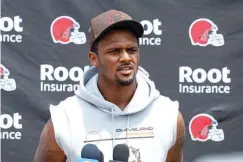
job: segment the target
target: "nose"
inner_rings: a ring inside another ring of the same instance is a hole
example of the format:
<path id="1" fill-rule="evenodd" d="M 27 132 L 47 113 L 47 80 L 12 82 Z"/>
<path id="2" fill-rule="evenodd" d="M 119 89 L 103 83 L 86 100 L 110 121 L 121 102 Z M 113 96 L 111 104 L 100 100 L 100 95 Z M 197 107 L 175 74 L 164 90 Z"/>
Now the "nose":
<path id="1" fill-rule="evenodd" d="M 120 61 L 126 61 L 126 62 L 131 60 L 131 58 L 129 54 L 128 54 L 126 50 L 123 50 L 120 56 Z"/>

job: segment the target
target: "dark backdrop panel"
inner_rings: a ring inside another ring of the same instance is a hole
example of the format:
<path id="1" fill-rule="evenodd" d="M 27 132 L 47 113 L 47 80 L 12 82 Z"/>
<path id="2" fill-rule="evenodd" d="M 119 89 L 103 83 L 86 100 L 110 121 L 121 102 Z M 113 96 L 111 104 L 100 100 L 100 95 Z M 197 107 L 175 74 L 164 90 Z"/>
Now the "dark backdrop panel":
<path id="1" fill-rule="evenodd" d="M 73 95 L 72 89 L 79 83 L 74 79 L 81 75 L 85 66 L 89 64 L 87 56 L 88 52 L 88 42 L 79 45 L 72 43 L 66 44 L 54 43 L 51 36 L 50 27 L 55 18 L 62 16 L 70 16 L 80 25 L 79 32 L 84 32 L 87 39 L 90 19 L 100 13 L 112 8 L 124 11 L 145 25 L 144 29 L 147 33 L 152 25 L 152 32 L 144 36 L 143 41 L 140 42 L 141 64 L 150 74 L 161 94 L 169 97 L 180 102 L 180 109 L 185 119 L 187 133 L 184 150 L 184 161 L 191 162 L 202 155 L 213 154 L 222 154 L 242 151 L 243 147 L 242 139 L 243 111 L 242 105 L 243 85 L 243 43 L 242 39 L 243 35 L 243 2 L 239 0 L 232 1 L 226 0 L 215 1 L 207 0 L 202 1 L 176 0 L 172 1 L 162 0 L 147 1 L 143 0 L 115 0 L 111 1 L 105 0 L 34 0 L 27 2 L 19 0 L 3 0 L 1 6 L 1 32 L 2 38 L 18 34 L 19 42 L 10 42 L 2 39 L 1 46 L 1 67 L 5 73 L 1 73 L 1 107 L 2 119 L 12 117 L 17 113 L 22 116 L 18 121 L 22 128 L 11 126 L 7 129 L 1 129 L 2 132 L 21 132 L 21 139 L 2 139 L 2 156 L 1 161 L 5 162 L 20 161 L 31 162 L 38 144 L 39 136 L 44 125 L 50 116 L 48 108 L 50 104 L 57 104 L 67 97 Z M 224 140 L 217 142 L 210 140 L 204 142 L 192 141 L 189 130 L 189 121 L 196 115 L 202 113 L 210 114 L 218 123 L 217 128 L 224 131 Z M 212 45 L 202 46 L 192 46 L 189 35 L 189 28 L 193 21 L 200 18 L 210 19 L 218 29 L 217 33 L 223 35 L 224 45 L 217 47 Z M 218 73 L 219 77 L 227 77 L 231 81 L 225 84 L 222 79 L 217 83 L 211 83 L 209 79 L 202 83 L 198 83 L 192 77 L 192 82 L 185 82 L 181 83 L 179 79 L 183 75 L 179 71 L 180 67 L 187 67 L 196 73 L 199 68 L 207 72 L 212 69 L 222 71 L 222 68 L 228 68 L 229 73 Z M 229 86 L 229 93 L 180 93 L 179 84 L 186 86 Z M 51 86 L 62 87 L 62 91 L 47 89 Z M 53 72 L 49 77 L 43 77 L 48 70 Z M 62 81 L 61 81 L 63 74 L 69 76 Z M 77 74 L 73 78 L 68 75 L 73 73 Z M 8 89 L 10 85 L 17 88 Z M 152 43 L 146 44 L 147 39 Z M 153 40 L 157 40 L 157 44 L 154 44 Z M 48 88 L 43 89 L 43 85 Z M 22 22 L 17 17 L 21 18 Z"/>

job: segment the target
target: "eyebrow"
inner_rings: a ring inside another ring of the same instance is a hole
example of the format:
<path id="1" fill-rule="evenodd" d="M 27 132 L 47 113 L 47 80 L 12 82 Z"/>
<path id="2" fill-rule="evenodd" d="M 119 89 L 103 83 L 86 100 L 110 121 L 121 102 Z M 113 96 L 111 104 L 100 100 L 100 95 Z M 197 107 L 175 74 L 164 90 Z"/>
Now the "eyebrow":
<path id="1" fill-rule="evenodd" d="M 104 50 L 104 52 L 109 52 L 110 50 L 119 49 L 123 48 L 124 47 L 116 46 L 111 46 L 113 47 L 109 47 Z M 125 47 L 125 49 L 138 49 L 138 46 L 134 46 L 136 45 L 132 46 Z"/>
<path id="2" fill-rule="evenodd" d="M 109 49 L 120 48 L 138 48 L 138 45 L 137 44 L 133 44 L 131 45 L 126 46 L 128 47 L 123 47 L 119 45 L 110 45 L 105 48 L 105 50 Z"/>

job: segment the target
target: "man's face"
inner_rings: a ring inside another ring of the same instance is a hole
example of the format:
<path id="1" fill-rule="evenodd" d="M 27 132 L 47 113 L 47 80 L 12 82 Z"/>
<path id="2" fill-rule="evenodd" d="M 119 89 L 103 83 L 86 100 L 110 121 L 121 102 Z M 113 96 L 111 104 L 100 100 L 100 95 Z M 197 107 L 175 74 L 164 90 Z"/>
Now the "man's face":
<path id="1" fill-rule="evenodd" d="M 92 54 L 89 55 L 91 62 L 91 64 L 97 67 L 100 75 L 107 81 L 119 83 L 121 85 L 125 86 L 129 85 L 133 83 L 138 69 L 139 55 L 139 51 L 137 39 L 130 31 L 124 30 L 114 30 L 106 35 L 106 36 L 99 41 L 98 46 L 98 55 Z"/>

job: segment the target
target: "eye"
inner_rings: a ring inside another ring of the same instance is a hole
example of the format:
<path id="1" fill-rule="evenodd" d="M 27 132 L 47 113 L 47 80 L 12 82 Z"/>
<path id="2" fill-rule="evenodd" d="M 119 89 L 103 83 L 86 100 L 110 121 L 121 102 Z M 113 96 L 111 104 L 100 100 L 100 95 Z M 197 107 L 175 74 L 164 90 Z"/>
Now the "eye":
<path id="1" fill-rule="evenodd" d="M 132 54 L 137 52 L 138 50 L 139 49 L 132 47 L 134 48 L 128 48 L 127 51 L 128 53 Z"/>
<path id="2" fill-rule="evenodd" d="M 111 49 L 113 50 L 109 50 L 108 53 L 111 54 L 119 54 L 120 53 L 120 49 Z"/>

